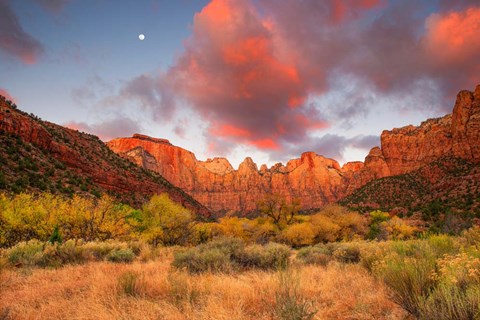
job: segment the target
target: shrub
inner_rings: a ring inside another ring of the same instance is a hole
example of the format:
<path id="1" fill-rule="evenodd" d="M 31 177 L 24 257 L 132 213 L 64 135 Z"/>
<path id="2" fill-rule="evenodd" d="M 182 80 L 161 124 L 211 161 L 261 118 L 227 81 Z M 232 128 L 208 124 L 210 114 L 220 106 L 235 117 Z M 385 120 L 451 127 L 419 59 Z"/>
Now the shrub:
<path id="1" fill-rule="evenodd" d="M 94 241 L 96 242 L 88 242 L 83 245 L 86 255 L 89 255 L 91 260 L 104 260 L 108 254 L 112 251 L 116 250 L 127 249 L 127 244 L 122 242 L 112 241 L 106 241 L 100 242 Z"/>
<path id="2" fill-rule="evenodd" d="M 44 247 L 43 243 L 37 240 L 31 240 L 26 242 L 21 242 L 6 251 L 6 255 L 8 260 L 10 264 L 29 267 L 41 264 L 44 258 L 43 251 Z"/>
<path id="3" fill-rule="evenodd" d="M 230 272 L 232 269 L 232 265 L 229 256 L 217 248 L 212 248 L 201 252 L 198 248 L 192 248 L 182 251 L 178 251 L 174 253 L 174 257 L 173 266 L 180 269 L 186 268 L 185 269 L 192 273 L 209 272 Z"/>
<path id="4" fill-rule="evenodd" d="M 275 314 L 278 319 L 291 320 L 308 320 L 313 319 L 317 311 L 314 307 L 313 301 L 306 298 L 301 294 L 299 286 L 299 276 L 289 269 L 279 273 L 279 287 L 276 292 L 275 299 Z"/>
<path id="5" fill-rule="evenodd" d="M 314 264 L 324 266 L 328 265 L 328 264 L 332 259 L 331 253 L 325 245 L 321 244 L 313 246 L 306 247 L 299 250 L 297 254 L 297 258 L 304 263 L 309 264 Z"/>
<path id="6" fill-rule="evenodd" d="M 427 296 L 434 286 L 434 282 L 431 275 L 435 267 L 435 260 L 431 259 L 396 256 L 391 256 L 386 259 L 376 269 L 377 273 L 392 290 L 392 297 L 393 301 L 400 305 L 410 313 L 416 316 L 420 316 L 420 310 L 423 298 Z"/>
<path id="7" fill-rule="evenodd" d="M 113 250 L 106 255 L 106 260 L 111 262 L 120 263 L 128 263 L 133 261 L 135 257 L 135 255 L 133 251 L 129 248 L 125 249 L 117 249 Z"/>
<path id="8" fill-rule="evenodd" d="M 360 262 L 360 250 L 359 246 L 354 243 L 330 243 L 326 245 L 326 246 L 332 254 L 335 260 L 345 263 L 356 263 Z"/>
<path id="9" fill-rule="evenodd" d="M 234 259 L 235 263 L 243 269 L 258 268 L 266 270 L 269 269 L 279 269 L 284 268 L 287 266 L 290 253 L 290 248 L 284 245 L 273 243 L 269 243 L 266 245 L 252 245 L 248 246 L 242 251 L 237 252 L 232 258 Z"/>
<path id="10" fill-rule="evenodd" d="M 290 249 L 283 245 L 272 243 L 263 246 L 259 245 L 251 245 L 246 247 L 241 240 L 233 238 L 223 238 L 193 248 L 181 250 L 174 252 L 174 257 L 173 266 L 180 269 L 184 268 L 193 273 L 206 272 L 231 272 L 237 270 L 244 270 L 253 268 L 268 269 L 275 269 L 283 267 L 288 264 L 288 258 L 290 254 Z"/>

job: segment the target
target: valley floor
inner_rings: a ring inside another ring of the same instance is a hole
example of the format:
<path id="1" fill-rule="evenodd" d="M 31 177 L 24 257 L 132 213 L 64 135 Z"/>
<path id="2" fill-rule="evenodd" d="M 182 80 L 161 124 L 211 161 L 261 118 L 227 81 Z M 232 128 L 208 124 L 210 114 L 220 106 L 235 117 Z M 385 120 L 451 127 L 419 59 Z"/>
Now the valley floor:
<path id="1" fill-rule="evenodd" d="M 382 283 L 374 279 L 365 269 L 358 265 L 331 263 L 326 267 L 298 264 L 294 262 L 286 271 L 251 271 L 228 274 L 208 274 L 194 275 L 173 269 L 171 263 L 173 258 L 171 249 L 164 249 L 160 257 L 153 261 L 128 264 L 118 264 L 107 262 L 92 262 L 82 265 L 70 265 L 57 269 L 0 269 L 0 319 L 257 319 L 276 319 L 282 314 L 281 318 L 289 319 L 288 314 L 300 309 L 306 314 L 315 313 L 313 319 L 408 319 L 406 312 L 388 299 L 388 290 Z"/>

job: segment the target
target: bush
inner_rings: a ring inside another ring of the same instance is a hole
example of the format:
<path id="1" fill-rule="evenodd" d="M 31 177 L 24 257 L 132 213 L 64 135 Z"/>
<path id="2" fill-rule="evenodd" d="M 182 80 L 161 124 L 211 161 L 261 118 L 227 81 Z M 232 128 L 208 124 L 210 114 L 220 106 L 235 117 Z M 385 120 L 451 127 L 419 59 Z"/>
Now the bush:
<path id="1" fill-rule="evenodd" d="M 287 270 L 279 273 L 279 287 L 275 296 L 275 314 L 277 319 L 292 320 L 308 320 L 313 319 L 317 311 L 314 307 L 313 301 L 306 298 L 301 294 L 299 286 L 299 275 L 288 269 Z"/>
<path id="2" fill-rule="evenodd" d="M 360 250 L 359 246 L 354 243 L 330 243 L 326 245 L 326 246 L 332 254 L 335 260 L 345 263 L 356 263 L 360 262 Z"/>
<path id="3" fill-rule="evenodd" d="M 174 253 L 174 257 L 173 266 L 180 269 L 186 268 L 190 273 L 211 272 L 230 272 L 232 269 L 232 265 L 229 256 L 220 250 L 213 248 L 205 251 L 201 251 L 197 248 L 192 248 L 187 250 Z"/>
<path id="4" fill-rule="evenodd" d="M 269 243 L 263 246 L 261 245 L 252 245 L 248 246 L 242 251 L 237 252 L 233 258 L 236 264 L 237 264 L 243 269 L 257 268 L 266 270 L 271 269 L 279 269 L 284 268 L 287 266 L 290 253 L 290 248 L 284 245 L 273 243 Z"/>
<path id="5" fill-rule="evenodd" d="M 417 317 L 420 317 L 420 311 L 424 298 L 430 293 L 434 286 L 434 282 L 431 276 L 435 268 L 435 259 L 406 257 L 402 256 L 390 256 L 383 261 L 383 263 L 377 266 L 376 271 L 381 278 L 392 290 L 392 297 L 393 301 L 400 305 L 410 313 Z"/>
<path id="6" fill-rule="evenodd" d="M 324 266 L 328 265 L 328 264 L 332 259 L 331 253 L 326 246 L 322 244 L 317 245 L 303 248 L 299 250 L 297 254 L 297 258 L 301 261 L 306 264 L 314 264 Z"/>
<path id="7" fill-rule="evenodd" d="M 58 267 L 67 264 L 77 264 L 89 261 L 97 261 L 106 260 L 114 262 L 132 262 L 136 256 L 132 248 L 129 248 L 127 243 L 110 241 L 106 242 L 92 242 L 84 243 L 80 241 L 69 240 L 62 244 L 57 243 L 43 242 L 36 240 L 32 240 L 27 242 L 22 242 L 11 248 L 4 250 L 4 254 L 11 265 L 33 267 L 33 266 L 46 267 Z"/>
<path id="8" fill-rule="evenodd" d="M 21 242 L 6 251 L 6 255 L 9 263 L 13 265 L 20 266 L 24 266 L 29 267 L 41 264 L 44 258 L 43 250 L 45 244 L 37 240 L 31 240 L 27 242 Z"/>
<path id="9" fill-rule="evenodd" d="M 106 256 L 106 260 L 111 262 L 120 263 L 128 263 L 133 261 L 135 257 L 134 253 L 131 249 L 127 248 L 129 249 L 117 249 L 113 250 L 108 254 Z"/>
<path id="10" fill-rule="evenodd" d="M 252 245 L 245 247 L 244 243 L 239 239 L 231 238 L 223 238 L 193 248 L 181 250 L 174 252 L 174 257 L 173 266 L 180 269 L 184 268 L 193 273 L 208 272 L 230 272 L 238 270 L 243 270 L 255 268 L 266 269 L 275 269 L 283 267 L 288 264 L 288 258 L 290 254 L 290 249 L 283 245 L 272 243 L 263 246 L 259 245 Z"/>
<path id="11" fill-rule="evenodd" d="M 282 233 L 282 237 L 286 243 L 294 247 L 299 247 L 313 244 L 316 236 L 311 223 L 297 223 L 299 224 L 294 224 L 287 227 Z"/>

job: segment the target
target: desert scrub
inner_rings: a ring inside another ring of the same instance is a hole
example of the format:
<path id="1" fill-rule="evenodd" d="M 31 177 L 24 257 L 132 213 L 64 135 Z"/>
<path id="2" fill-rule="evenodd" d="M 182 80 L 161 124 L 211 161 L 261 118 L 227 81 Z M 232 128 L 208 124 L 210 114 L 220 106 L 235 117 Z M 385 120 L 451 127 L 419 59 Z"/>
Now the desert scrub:
<path id="1" fill-rule="evenodd" d="M 302 262 L 306 264 L 314 264 L 324 266 L 328 265 L 328 264 L 333 258 L 330 251 L 324 244 L 319 244 L 314 246 L 305 247 L 299 250 L 296 257 Z"/>
<path id="2" fill-rule="evenodd" d="M 276 269 L 284 267 L 288 264 L 288 259 L 290 255 L 290 248 L 281 244 L 271 243 L 264 245 L 255 245 L 245 246 L 242 240 L 234 238 L 223 238 L 188 249 L 178 250 L 174 252 L 174 257 L 173 266 L 179 269 L 185 269 L 192 273 L 209 272 L 229 272 L 257 268 L 266 270 L 271 269 Z"/>
<path id="3" fill-rule="evenodd" d="M 355 242 L 339 242 L 335 243 L 330 243 L 326 245 L 335 260 L 344 263 L 356 263 L 360 262 L 360 250 L 359 245 Z"/>
<path id="4" fill-rule="evenodd" d="M 10 264 L 18 266 L 22 266 L 29 267 L 43 264 L 44 255 L 43 252 L 44 247 L 44 243 L 37 240 L 31 240 L 26 242 L 21 242 L 9 249 L 5 250 L 5 254 Z"/>
<path id="5" fill-rule="evenodd" d="M 454 319 L 476 319 L 480 318 L 480 259 L 463 252 L 455 255 L 446 255 L 437 262 L 437 272 L 432 273 L 432 277 L 436 282 L 436 286 L 426 298 L 420 312 L 420 316 L 425 319 L 437 319 L 441 320 Z"/>
<path id="6" fill-rule="evenodd" d="M 109 252 L 106 256 L 106 260 L 111 262 L 120 263 L 127 263 L 131 262 L 135 259 L 135 255 L 134 253 L 131 249 L 127 248 L 125 249 L 115 249 Z"/>
<path id="7" fill-rule="evenodd" d="M 280 269 L 286 267 L 290 253 L 290 248 L 284 245 L 275 243 L 269 243 L 265 245 L 258 245 L 256 244 L 247 246 L 244 250 L 238 251 L 233 257 L 236 263 L 244 269 L 262 269 L 266 270 L 271 269 Z"/>
<path id="8" fill-rule="evenodd" d="M 284 320 L 309 320 L 313 319 L 317 311 L 312 300 L 308 299 L 302 294 L 300 286 L 300 275 L 299 271 L 291 268 L 288 268 L 279 272 L 279 283 L 275 295 L 274 313 L 276 318 Z"/>
<path id="9" fill-rule="evenodd" d="M 66 264 L 79 264 L 91 261 L 101 261 L 105 260 L 113 262 L 132 262 L 136 256 L 134 251 L 130 248 L 128 243 L 112 241 L 102 242 L 86 242 L 69 240 L 61 244 L 57 243 L 43 242 L 36 240 L 31 240 L 27 242 L 21 242 L 11 248 L 3 250 L 2 256 L 6 257 L 9 264 L 14 266 L 31 267 L 59 267 Z"/>
<path id="10" fill-rule="evenodd" d="M 211 272 L 231 272 L 235 268 L 232 256 L 235 255 L 244 250 L 244 244 L 242 240 L 235 238 L 222 238 L 191 248 L 178 250 L 174 252 L 174 260 L 172 264 L 175 267 L 179 269 L 185 269 L 192 273 Z"/>

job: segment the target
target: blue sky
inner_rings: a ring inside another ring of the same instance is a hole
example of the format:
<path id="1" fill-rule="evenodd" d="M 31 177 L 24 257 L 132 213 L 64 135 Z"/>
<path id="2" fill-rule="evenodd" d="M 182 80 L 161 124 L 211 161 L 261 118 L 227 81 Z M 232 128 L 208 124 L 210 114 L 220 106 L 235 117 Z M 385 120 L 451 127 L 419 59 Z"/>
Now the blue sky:
<path id="1" fill-rule="evenodd" d="M 306 151 L 313 151 L 341 161 L 363 160 L 370 148 L 379 145 L 382 130 L 412 124 L 451 112 L 457 91 L 473 88 L 479 82 L 480 66 L 480 6 L 478 1 L 461 0 L 403 1 L 371 0 L 280 1 L 268 0 L 183 0 L 179 1 L 131 0 L 0 0 L 0 92 L 12 96 L 22 110 L 34 113 L 44 119 L 98 135 L 105 140 L 138 132 L 167 139 L 177 145 L 194 152 L 199 160 L 224 155 L 236 166 L 249 155 L 259 164 L 283 162 Z M 145 41 L 138 40 L 139 33 L 145 34 Z"/>

